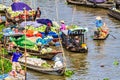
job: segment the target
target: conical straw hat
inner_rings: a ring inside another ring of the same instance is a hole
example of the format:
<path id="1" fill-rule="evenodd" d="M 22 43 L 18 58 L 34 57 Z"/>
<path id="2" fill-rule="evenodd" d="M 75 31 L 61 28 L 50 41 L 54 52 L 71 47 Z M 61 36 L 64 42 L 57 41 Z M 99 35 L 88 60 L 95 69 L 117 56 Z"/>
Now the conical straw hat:
<path id="1" fill-rule="evenodd" d="M 97 20 L 101 20 L 103 19 L 99 16 L 97 16 L 96 18 Z"/>

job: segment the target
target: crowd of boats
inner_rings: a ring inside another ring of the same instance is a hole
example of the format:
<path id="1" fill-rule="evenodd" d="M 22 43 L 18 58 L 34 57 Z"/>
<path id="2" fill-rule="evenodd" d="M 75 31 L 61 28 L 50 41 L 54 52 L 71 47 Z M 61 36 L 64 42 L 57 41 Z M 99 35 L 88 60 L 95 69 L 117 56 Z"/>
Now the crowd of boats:
<path id="1" fill-rule="evenodd" d="M 63 47 L 64 48 L 69 51 L 73 52 L 82 53 L 86 53 L 88 52 L 88 48 L 85 39 L 85 35 L 89 29 L 75 25 L 70 25 L 66 26 L 66 28 L 62 30 L 60 28 L 62 27 L 58 23 L 49 19 L 44 19 L 38 18 L 34 20 L 35 12 L 35 10 L 30 9 L 32 8 L 26 9 L 28 8 L 22 9 L 26 6 L 21 6 L 22 10 L 15 11 L 18 9 L 14 10 L 13 9 L 14 7 L 16 8 L 15 4 L 17 3 L 17 6 L 19 2 L 13 2 L 14 6 L 9 7 L 6 7 L 2 4 L 0 4 L 1 7 L 2 5 L 0 12 L 5 14 L 4 16 L 6 17 L 6 21 L 2 21 L 0 18 L 1 42 L 1 50 L 3 47 L 7 54 L 5 54 L 1 52 L 0 54 L 1 58 L 0 59 L 7 59 L 9 62 L 11 57 L 15 51 L 19 50 L 23 55 L 19 60 L 20 64 L 26 67 L 39 72 L 50 74 L 63 75 L 66 70 L 66 61 Z M 102 26 L 97 26 L 97 28 L 94 32 L 93 36 L 93 40 L 104 40 L 108 37 L 109 33 L 109 30 L 105 23 L 102 23 Z M 94 3 L 88 2 L 83 3 L 77 2 L 81 0 L 67 0 L 68 3 L 70 3 L 82 5 L 91 5 Z M 3 74 L 3 78 L 7 80 L 9 78 L 16 78 L 13 75 L 13 71 L 12 73 L 10 69 L 7 73 Z M 96 19 L 99 21 L 97 22 L 101 22 L 102 18 L 98 16 Z M 46 32 L 48 33 L 45 32 L 48 27 L 50 27 L 50 31 Z M 65 24 L 65 22 L 61 20 L 61 24 Z M 98 6 L 96 2 L 93 7 Z M 109 3 L 104 3 L 104 5 L 107 5 Z M 24 77 L 25 79 L 25 73 L 22 78 Z M 28 11 L 26 12 L 24 14 L 24 11 Z M 24 2 L 20 2 L 20 4 L 22 3 Z M 113 10 L 115 9 L 111 9 L 109 10 Z M 22 73 L 23 74 L 25 71 L 22 72 Z M 109 5 L 112 4 L 111 2 Z M 24 5 L 28 6 L 27 4 Z M 8 75 L 6 76 L 5 74 L 6 74 Z"/>
<path id="2" fill-rule="evenodd" d="M 72 4 L 81 6 L 85 6 L 97 8 L 101 8 L 108 9 L 108 15 L 109 15 L 119 20 L 120 20 L 120 1 L 118 0 L 113 1 L 115 0 L 67 0 L 68 5 L 69 4 Z"/>

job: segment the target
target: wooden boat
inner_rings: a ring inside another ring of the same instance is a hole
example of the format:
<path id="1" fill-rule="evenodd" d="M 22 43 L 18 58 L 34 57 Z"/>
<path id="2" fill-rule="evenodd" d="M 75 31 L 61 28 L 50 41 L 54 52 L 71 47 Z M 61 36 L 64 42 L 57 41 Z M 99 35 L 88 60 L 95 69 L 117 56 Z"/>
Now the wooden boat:
<path id="1" fill-rule="evenodd" d="M 67 32 L 65 31 L 62 32 L 62 44 L 65 49 L 72 52 L 77 52 L 84 53 L 88 52 L 88 49 L 86 44 L 85 43 L 84 36 L 84 32 L 87 30 L 83 29 L 75 28 L 77 29 L 72 30 L 69 35 L 67 30 Z M 76 43 L 75 41 L 76 41 L 80 41 Z M 77 36 L 77 40 L 76 39 Z"/>
<path id="2" fill-rule="evenodd" d="M 43 73 L 47 74 L 58 75 L 63 75 L 64 71 L 64 68 L 56 68 L 58 69 L 50 68 L 44 68 L 36 66 L 29 64 L 28 63 L 26 67 L 32 70 Z M 20 62 L 21 65 L 25 65 L 25 63 Z"/>
<path id="3" fill-rule="evenodd" d="M 26 50 L 30 55 L 37 56 L 44 59 L 49 59 L 50 60 L 55 56 L 58 54 L 61 54 L 63 52 L 60 50 L 55 50 L 55 49 L 50 52 L 47 52 L 43 54 L 41 51 L 42 50 L 38 50 L 28 49 L 26 48 Z M 19 33 L 15 34 L 9 34 L 5 35 L 4 33 L 4 39 L 3 43 L 6 48 L 7 48 L 8 44 L 9 37 L 13 36 L 18 38 L 24 35 L 23 33 Z M 16 46 L 18 45 L 14 46 L 14 48 L 17 48 L 18 47 L 22 53 L 23 52 L 25 51 L 25 48 L 24 48 L 20 46 Z M 47 46 L 46 44 L 45 46 Z"/>
<path id="4" fill-rule="evenodd" d="M 109 33 L 107 33 L 103 36 L 102 36 L 97 37 L 94 31 L 93 41 L 94 40 L 105 40 L 109 35 Z"/>
<path id="5" fill-rule="evenodd" d="M 21 22 L 25 21 L 25 19 L 24 19 L 20 16 L 23 16 L 19 14 L 19 15 L 12 18 L 11 15 L 7 10 L 7 9 L 4 10 L 6 19 L 8 22 L 18 23 L 22 23 Z M 29 15 L 26 15 L 26 20 L 27 21 L 32 21 L 33 20 L 33 16 Z"/>
<path id="6" fill-rule="evenodd" d="M 103 8 L 107 9 L 113 6 L 115 4 L 107 2 L 105 3 L 96 3 L 96 4 L 87 0 L 67 0 L 68 5 L 69 4 L 72 4 L 82 6 L 94 7 Z"/>
<path id="7" fill-rule="evenodd" d="M 25 62 L 25 57 L 21 57 L 19 60 L 19 61 L 22 66 L 26 66 L 28 69 L 36 71 L 41 73 L 55 75 L 60 75 L 60 76 L 64 74 L 65 69 L 64 65 L 63 67 L 56 68 L 53 68 L 52 64 L 53 66 L 54 64 L 54 62 L 52 61 L 48 61 L 38 58 L 34 58 L 26 57 L 26 61 Z M 23 79 L 24 80 L 25 76 L 18 73 L 17 77 L 14 77 L 8 74 L 7 74 L 3 77 L 1 77 L 5 79 L 3 80 L 6 80 L 11 79 L 9 80 L 13 79 L 11 80 L 15 79 L 16 80 L 21 79 L 19 80 Z M 10 60 L 10 58 L 6 58 L 9 60 Z"/>
<path id="8" fill-rule="evenodd" d="M 24 66 L 25 66 L 25 62 L 26 62 L 27 65 L 26 66 L 28 68 L 34 70 L 38 72 L 49 74 L 59 75 L 63 75 L 64 71 L 65 67 L 64 69 L 64 66 L 54 68 L 54 66 L 53 68 L 54 62 L 53 61 L 49 61 L 38 58 L 34 58 L 26 57 L 26 61 L 25 61 L 25 57 L 23 57 L 19 59 L 20 64 Z"/>
<path id="9" fill-rule="evenodd" d="M 39 51 L 28 49 L 26 49 L 26 52 L 27 52 L 31 55 L 36 56 L 40 58 L 45 59 L 52 60 L 54 56 L 56 56 L 58 54 L 62 54 L 62 52 L 60 51 L 54 51 L 46 53 L 43 54 Z M 21 50 L 19 51 L 24 52 L 25 50 L 25 48 L 23 48 L 19 46 L 16 46 Z"/>
<path id="10" fill-rule="evenodd" d="M 119 20 L 120 20 L 120 10 L 115 8 L 110 8 L 108 12 L 108 15 L 113 17 Z"/>

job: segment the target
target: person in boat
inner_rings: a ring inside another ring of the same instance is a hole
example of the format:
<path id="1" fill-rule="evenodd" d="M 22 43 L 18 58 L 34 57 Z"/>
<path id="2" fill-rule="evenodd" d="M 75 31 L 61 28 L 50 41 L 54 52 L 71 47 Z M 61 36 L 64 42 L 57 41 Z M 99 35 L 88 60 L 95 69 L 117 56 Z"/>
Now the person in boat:
<path id="1" fill-rule="evenodd" d="M 79 36 L 75 36 L 74 41 L 73 39 L 73 44 L 76 48 L 80 48 L 82 43 L 81 42 L 81 38 L 80 40 Z"/>
<path id="2" fill-rule="evenodd" d="M 17 72 L 19 72 L 19 74 L 22 70 L 22 68 L 19 62 L 18 61 L 19 58 L 22 57 L 22 53 L 20 51 L 19 53 L 19 48 L 17 48 L 15 53 L 14 51 L 13 54 L 11 58 L 12 66 L 12 71 L 14 74 L 14 76 L 17 76 Z"/>
<path id="3" fill-rule="evenodd" d="M 59 57 L 56 57 L 55 59 L 55 63 L 53 67 L 54 68 L 63 68 L 63 64 Z"/>
<path id="4" fill-rule="evenodd" d="M 67 29 L 64 21 L 63 20 L 59 21 L 61 22 L 60 29 L 60 31 L 65 30 Z"/>
<path id="5" fill-rule="evenodd" d="M 59 28 L 60 32 L 60 37 L 63 38 L 62 32 L 63 30 L 67 30 L 64 20 L 59 21 L 61 22 L 60 29 Z"/>
<path id="6" fill-rule="evenodd" d="M 51 23 L 47 23 L 47 26 L 45 30 L 45 36 L 49 35 L 48 34 L 51 30 L 51 25 L 52 27 Z"/>
<path id="7" fill-rule="evenodd" d="M 67 40 L 66 43 L 66 48 L 69 49 L 73 47 L 72 42 L 71 44 L 71 40 L 69 36 L 68 34 L 66 40 Z"/>
<path id="8" fill-rule="evenodd" d="M 98 30 L 94 32 L 96 33 L 94 33 L 96 37 L 99 37 L 100 33 L 102 29 L 101 27 L 103 26 L 103 22 L 101 17 L 99 16 L 97 16 L 96 19 L 96 24 L 95 22 L 97 29 Z"/>
<path id="9" fill-rule="evenodd" d="M 41 13 L 41 11 L 39 7 L 37 7 L 37 9 L 35 13 L 34 20 L 39 19 L 40 19 Z"/>

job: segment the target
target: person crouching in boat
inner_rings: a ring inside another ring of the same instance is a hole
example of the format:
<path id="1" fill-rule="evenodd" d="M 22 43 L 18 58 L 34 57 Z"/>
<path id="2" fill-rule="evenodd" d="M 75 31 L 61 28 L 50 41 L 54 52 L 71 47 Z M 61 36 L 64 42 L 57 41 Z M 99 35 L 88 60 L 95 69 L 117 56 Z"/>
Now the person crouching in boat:
<path id="1" fill-rule="evenodd" d="M 13 54 L 11 58 L 12 66 L 12 72 L 11 70 L 10 75 L 14 76 L 15 78 L 17 76 L 17 72 L 21 74 L 24 74 L 24 71 L 23 71 L 21 66 L 19 62 L 18 63 L 18 59 L 23 55 L 21 54 L 23 53 L 19 52 L 19 48 L 17 48 L 15 53 L 14 51 Z"/>
<path id="2" fill-rule="evenodd" d="M 96 33 L 94 33 L 96 37 L 99 37 L 100 35 L 100 33 L 102 29 L 101 27 L 103 26 L 103 22 L 101 17 L 99 16 L 97 16 L 96 19 L 96 23 L 97 31 L 94 32 Z"/>
<path id="3" fill-rule="evenodd" d="M 54 64 L 53 68 L 63 68 L 63 64 L 59 57 L 56 57 L 55 60 L 55 66 Z"/>
<path id="4" fill-rule="evenodd" d="M 45 30 L 45 35 L 46 37 L 51 30 L 51 26 L 52 26 L 50 22 L 47 24 L 47 26 Z"/>

